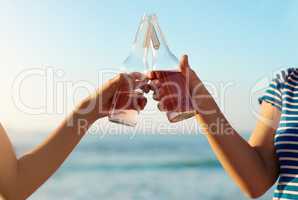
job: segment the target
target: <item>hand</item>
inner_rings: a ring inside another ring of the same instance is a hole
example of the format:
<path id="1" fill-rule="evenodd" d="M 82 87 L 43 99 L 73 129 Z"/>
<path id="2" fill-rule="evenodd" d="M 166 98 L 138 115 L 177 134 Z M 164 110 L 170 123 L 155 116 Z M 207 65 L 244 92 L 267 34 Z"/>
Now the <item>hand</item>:
<path id="1" fill-rule="evenodd" d="M 199 90 L 200 86 L 202 86 L 202 82 L 201 81 L 198 77 L 197 75 L 191 68 L 188 61 L 188 57 L 187 55 L 183 55 L 181 58 L 180 62 L 179 67 L 180 70 L 182 75 L 186 78 L 187 82 L 187 84 L 189 87 L 190 93 L 192 97 L 196 95 Z"/>
<path id="2" fill-rule="evenodd" d="M 142 74 L 137 72 L 126 74 L 128 73 L 121 73 L 107 82 L 101 87 L 92 95 L 82 102 L 79 107 L 80 112 L 88 113 L 92 115 L 92 117 L 96 119 L 101 118 L 107 116 L 111 108 L 114 96 L 118 91 L 125 92 L 131 92 L 136 90 L 134 89 L 146 87 L 147 83 L 146 77 Z M 129 97 L 134 99 L 130 102 L 135 102 L 127 106 L 126 109 L 143 110 L 147 102 L 147 100 L 142 93 L 135 93 L 135 95 Z"/>
<path id="3" fill-rule="evenodd" d="M 179 68 L 180 73 L 172 74 L 166 74 L 166 79 L 158 72 L 153 71 L 149 73 L 148 77 L 151 81 L 150 85 L 150 89 L 153 90 L 153 100 L 159 101 L 158 108 L 162 111 L 183 111 L 186 109 L 180 106 L 178 102 L 181 102 L 185 100 L 184 96 L 189 95 L 193 104 L 195 104 L 197 98 L 201 93 L 201 89 L 203 88 L 203 84 L 196 74 L 190 67 L 188 61 L 188 55 L 183 55 L 180 61 Z M 180 88 L 184 86 L 186 88 Z M 174 95 L 170 93 L 176 94 Z"/>

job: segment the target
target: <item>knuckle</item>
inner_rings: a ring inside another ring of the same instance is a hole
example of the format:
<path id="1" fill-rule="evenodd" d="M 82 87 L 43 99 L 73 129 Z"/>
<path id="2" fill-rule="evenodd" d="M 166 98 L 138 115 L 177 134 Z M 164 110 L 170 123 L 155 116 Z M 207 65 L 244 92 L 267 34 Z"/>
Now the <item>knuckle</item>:
<path id="1" fill-rule="evenodd" d="M 117 76 L 118 80 L 121 82 L 123 82 L 125 75 L 124 73 L 119 73 Z"/>

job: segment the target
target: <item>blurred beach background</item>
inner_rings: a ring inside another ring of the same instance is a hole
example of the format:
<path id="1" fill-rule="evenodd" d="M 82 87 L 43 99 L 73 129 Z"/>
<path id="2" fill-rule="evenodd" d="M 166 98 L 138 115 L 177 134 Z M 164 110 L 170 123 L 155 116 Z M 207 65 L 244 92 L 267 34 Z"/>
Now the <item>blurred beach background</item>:
<path id="1" fill-rule="evenodd" d="M 203 199 L 214 200 L 218 199 L 227 200 L 235 199 L 240 200 L 248 199 L 243 194 L 231 180 L 220 166 L 207 143 L 206 139 L 203 135 L 191 136 L 178 135 L 174 136 L 169 135 L 165 136 L 152 136 L 138 135 L 133 138 L 130 134 L 123 136 L 110 136 L 102 138 L 98 135 L 90 135 L 86 137 L 58 172 L 29 199 L 36 200 L 50 200 L 54 199 L 77 200 L 85 199 L 126 200 L 178 200 L 185 199 L 192 200 Z M 19 152 L 29 148 L 31 145 L 20 141 L 17 146 Z M 259 199 L 270 199 L 272 196 L 272 189 Z"/>
<path id="2" fill-rule="evenodd" d="M 64 1 L 48 0 L 38 1 L 32 0 L 20 1 L 0 0 L 0 89 L 1 93 L 0 120 L 7 130 L 19 156 L 41 142 L 71 111 L 78 102 L 105 81 L 123 69 L 120 64 L 128 56 L 132 42 L 143 13 L 153 13 L 157 14 L 161 28 L 173 53 L 178 57 L 185 53 L 189 55 L 190 64 L 204 82 L 234 128 L 247 139 L 254 127 L 259 106 L 257 100 L 267 86 L 273 74 L 283 68 L 297 66 L 298 4 L 297 0 L 274 1 L 268 0 L 252 0 L 248 1 L 228 0 L 192 0 L 186 1 L 162 0 L 147 0 L 131 1 L 108 0 Z M 244 196 L 219 165 L 194 120 L 190 119 L 176 124 L 170 124 L 163 113 L 159 113 L 149 94 L 149 103 L 144 112 L 140 114 L 137 127 L 133 129 L 109 123 L 106 119 L 99 120 L 63 165 L 46 184 L 31 197 L 32 200 L 73 199 L 143 200 L 150 199 L 174 200 L 187 199 L 246 199 Z M 272 194 L 270 189 L 262 199 L 270 199 Z M 141 67 L 138 71 L 145 71 Z"/>

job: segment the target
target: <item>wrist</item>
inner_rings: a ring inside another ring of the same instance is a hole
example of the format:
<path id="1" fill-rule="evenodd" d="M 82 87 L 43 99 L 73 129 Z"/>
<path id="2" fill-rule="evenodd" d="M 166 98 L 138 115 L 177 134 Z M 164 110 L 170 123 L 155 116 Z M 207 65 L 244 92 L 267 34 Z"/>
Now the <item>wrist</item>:
<path id="1" fill-rule="evenodd" d="M 191 97 L 193 106 L 196 112 L 196 114 L 201 115 L 211 115 L 217 113 L 217 105 L 215 101 L 201 80 L 197 79 L 196 83 L 192 89 L 191 92 Z"/>
<path id="2" fill-rule="evenodd" d="M 191 82 L 193 83 L 190 86 L 190 95 L 191 99 L 194 104 L 197 104 L 202 101 L 203 97 L 206 96 L 206 89 L 204 85 L 201 80 L 197 79 L 196 80 Z"/>
<path id="3" fill-rule="evenodd" d="M 99 118 L 100 118 L 98 108 L 98 106 L 95 98 L 89 97 L 79 103 L 74 112 L 78 115 L 83 119 L 85 119 L 93 123 L 95 121 Z"/>

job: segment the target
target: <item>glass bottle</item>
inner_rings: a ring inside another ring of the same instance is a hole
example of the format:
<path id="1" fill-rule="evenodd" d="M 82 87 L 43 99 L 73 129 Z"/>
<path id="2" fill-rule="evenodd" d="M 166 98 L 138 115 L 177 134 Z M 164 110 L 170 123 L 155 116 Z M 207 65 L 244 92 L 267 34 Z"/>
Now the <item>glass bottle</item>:
<path id="1" fill-rule="evenodd" d="M 188 84 L 187 78 L 180 72 L 179 68 L 179 62 L 177 58 L 170 50 L 163 34 L 158 23 L 157 16 L 152 14 L 148 30 L 151 37 L 152 51 L 153 55 L 152 60 L 151 74 L 156 78 L 160 80 L 162 84 L 165 89 L 165 97 L 160 101 L 164 101 L 172 111 L 167 112 L 167 117 L 170 122 L 177 122 L 191 117 L 195 115 L 195 111 L 193 107 L 189 89 L 187 84 Z"/>
<path id="2" fill-rule="evenodd" d="M 144 15 L 140 23 L 133 42 L 129 56 L 124 60 L 123 65 L 124 69 L 128 72 L 141 71 L 147 71 L 149 68 L 147 57 L 149 52 L 148 52 L 150 48 L 150 44 L 148 39 L 149 35 L 147 35 L 151 17 Z M 137 122 L 138 112 L 137 110 L 131 109 L 129 107 L 131 103 L 137 103 L 133 101 L 133 96 L 138 95 L 138 93 L 142 93 L 142 90 L 138 88 L 124 88 L 120 87 L 114 95 L 113 101 L 112 103 L 112 107 L 109 114 L 109 119 L 110 121 L 130 126 L 136 126 Z"/>

